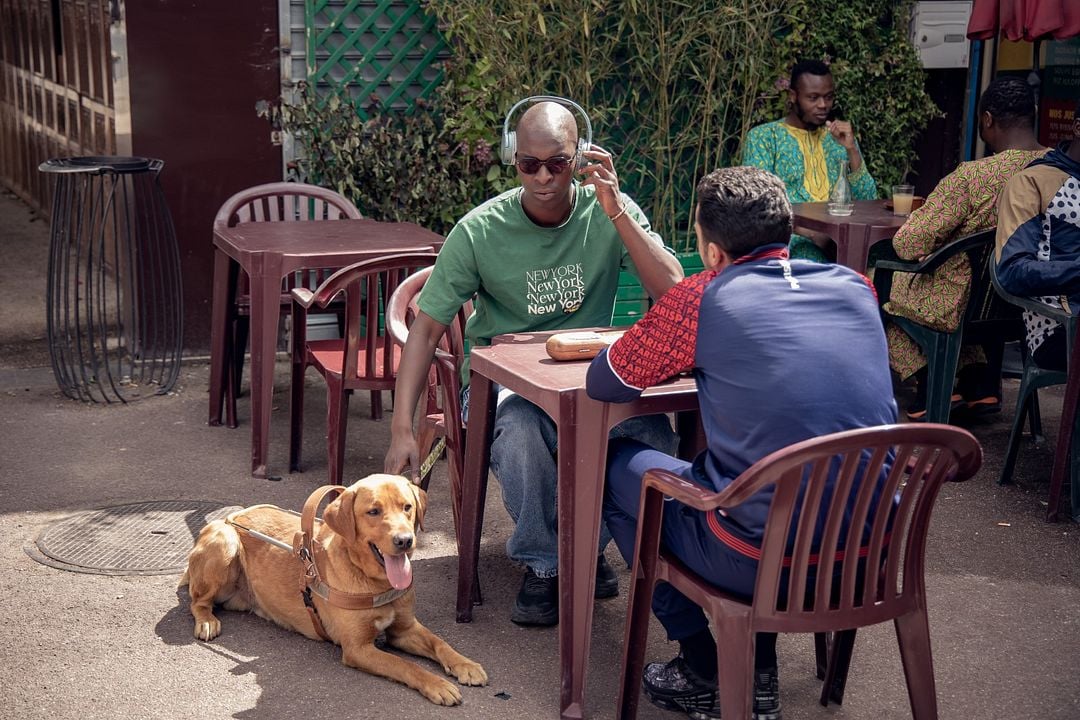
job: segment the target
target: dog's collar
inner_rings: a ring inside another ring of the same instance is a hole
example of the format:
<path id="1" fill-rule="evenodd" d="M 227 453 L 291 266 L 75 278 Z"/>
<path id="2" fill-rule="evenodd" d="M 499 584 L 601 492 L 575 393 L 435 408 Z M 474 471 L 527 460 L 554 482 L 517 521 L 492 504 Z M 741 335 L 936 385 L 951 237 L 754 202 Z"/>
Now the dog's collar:
<path id="1" fill-rule="evenodd" d="M 320 579 L 319 582 L 305 583 L 305 590 L 321 598 L 334 606 L 349 609 L 366 609 L 377 608 L 391 603 L 407 594 L 412 589 L 411 585 L 403 589 L 392 589 L 378 594 L 366 594 L 348 593 L 334 589 Z"/>

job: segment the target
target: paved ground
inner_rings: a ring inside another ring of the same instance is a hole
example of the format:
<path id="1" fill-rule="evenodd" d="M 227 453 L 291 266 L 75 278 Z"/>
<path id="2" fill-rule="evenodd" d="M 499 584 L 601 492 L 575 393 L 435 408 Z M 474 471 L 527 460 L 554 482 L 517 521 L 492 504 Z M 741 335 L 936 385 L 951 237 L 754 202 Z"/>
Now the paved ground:
<path id="1" fill-rule="evenodd" d="M 0 194 L 0 246 L 6 271 L 0 280 L 0 515 L 0 650 L 6 671 L 0 695 L 0 718 L 295 718 L 300 717 L 525 718 L 558 716 L 557 636 L 550 630 L 517 628 L 506 617 L 520 576 L 502 552 L 509 524 L 492 482 L 480 564 L 486 600 L 469 626 L 454 623 L 455 560 L 443 462 L 435 472 L 428 528 L 417 554 L 418 616 L 435 631 L 488 669 L 491 686 L 465 689 L 460 708 L 437 708 L 403 687 L 343 667 L 338 648 L 285 632 L 254 616 L 223 612 L 224 635 L 212 643 L 195 642 L 177 575 L 115 577 L 67 572 L 38 564 L 24 550 L 44 527 L 77 511 L 152 500 L 193 499 L 240 505 L 268 502 L 295 509 L 324 478 L 321 395 L 314 384 L 308 396 L 307 471 L 273 482 L 254 480 L 248 474 L 250 432 L 246 397 L 241 402 L 241 429 L 206 426 L 206 360 L 186 361 L 176 393 L 122 407 L 83 405 L 60 396 L 53 381 L 43 337 L 47 227 L 10 195 Z M 942 493 L 930 541 L 928 587 L 939 699 L 943 718 L 1080 718 L 1080 614 L 1080 533 L 1073 523 L 1047 525 L 1042 520 L 1052 450 L 1025 445 L 1015 486 L 995 485 L 1011 411 L 970 426 L 986 447 L 987 461 L 979 477 Z M 810 636 L 781 638 L 781 680 L 785 719 L 910 717 L 895 640 L 888 625 L 860 632 L 846 704 L 826 710 L 817 705 Z M 591 718 L 612 718 L 625 611 L 625 594 L 597 605 L 587 701 Z M 362 396 L 353 404 L 346 467 L 350 477 L 379 470 L 389 425 L 370 421 Z M 270 453 L 273 466 L 283 471 L 288 457 L 284 367 L 280 365 Z M 674 651 L 654 625 L 646 657 L 666 660 Z M 1060 410 L 1060 393 L 1046 396 L 1044 414 L 1052 438 Z M 646 705 L 641 718 L 677 717 Z"/>

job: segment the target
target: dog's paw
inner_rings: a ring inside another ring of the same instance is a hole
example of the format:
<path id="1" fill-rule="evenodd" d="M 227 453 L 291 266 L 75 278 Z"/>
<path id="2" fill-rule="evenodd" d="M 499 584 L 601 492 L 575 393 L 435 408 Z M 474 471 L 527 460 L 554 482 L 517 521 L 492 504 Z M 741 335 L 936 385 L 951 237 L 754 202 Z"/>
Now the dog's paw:
<path id="1" fill-rule="evenodd" d="M 482 686 L 487 684 L 488 680 L 487 674 L 480 664 L 463 657 L 461 662 L 445 669 L 448 673 L 456 677 L 461 684 L 472 686 Z"/>
<path id="2" fill-rule="evenodd" d="M 209 641 L 220 635 L 221 629 L 221 623 L 216 617 L 212 617 L 207 621 L 196 621 L 194 625 L 194 636 L 198 639 L 204 641 Z"/>
<path id="3" fill-rule="evenodd" d="M 449 706 L 460 704 L 462 700 L 462 696 L 458 687 L 448 681 L 432 675 L 431 682 L 427 683 L 419 690 L 427 699 L 435 704 Z"/>

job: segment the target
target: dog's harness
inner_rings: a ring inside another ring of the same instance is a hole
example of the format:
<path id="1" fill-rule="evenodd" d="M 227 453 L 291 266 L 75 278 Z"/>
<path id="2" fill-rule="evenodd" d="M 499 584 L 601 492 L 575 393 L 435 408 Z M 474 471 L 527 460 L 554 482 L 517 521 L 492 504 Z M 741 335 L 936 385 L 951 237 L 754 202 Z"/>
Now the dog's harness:
<path id="1" fill-rule="evenodd" d="M 227 523 L 258 539 L 293 553 L 303 564 L 303 572 L 299 577 L 300 592 L 316 633 L 325 640 L 331 641 L 322 624 L 312 598 L 313 593 L 332 606 L 351 610 L 377 608 L 391 603 L 411 591 L 411 585 L 403 590 L 392 589 L 382 593 L 353 593 L 339 590 L 330 586 L 323 578 L 319 566 L 326 553 L 321 543 L 315 542 L 313 528 L 316 519 L 316 511 L 327 496 L 331 501 L 347 489 L 340 485 L 326 485 L 317 489 L 308 497 L 300 514 L 301 528 L 294 536 L 292 545 L 237 523 L 231 518 L 226 519 Z M 295 511 L 285 511 L 295 515 Z"/>

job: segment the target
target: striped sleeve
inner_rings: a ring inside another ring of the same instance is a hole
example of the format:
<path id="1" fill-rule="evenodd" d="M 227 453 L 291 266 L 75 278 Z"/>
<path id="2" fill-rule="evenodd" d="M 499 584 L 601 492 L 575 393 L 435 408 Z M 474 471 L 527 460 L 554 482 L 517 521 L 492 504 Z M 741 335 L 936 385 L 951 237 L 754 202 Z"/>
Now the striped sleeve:
<path id="1" fill-rule="evenodd" d="M 685 279 L 671 288 L 650 310 L 617 341 L 593 360 L 588 373 L 586 389 L 590 397 L 603 401 L 624 402 L 636 398 L 642 390 L 683 372 L 693 369 L 695 362 L 698 320 L 701 300 L 706 287 L 716 275 L 716 271 L 705 271 Z"/>

